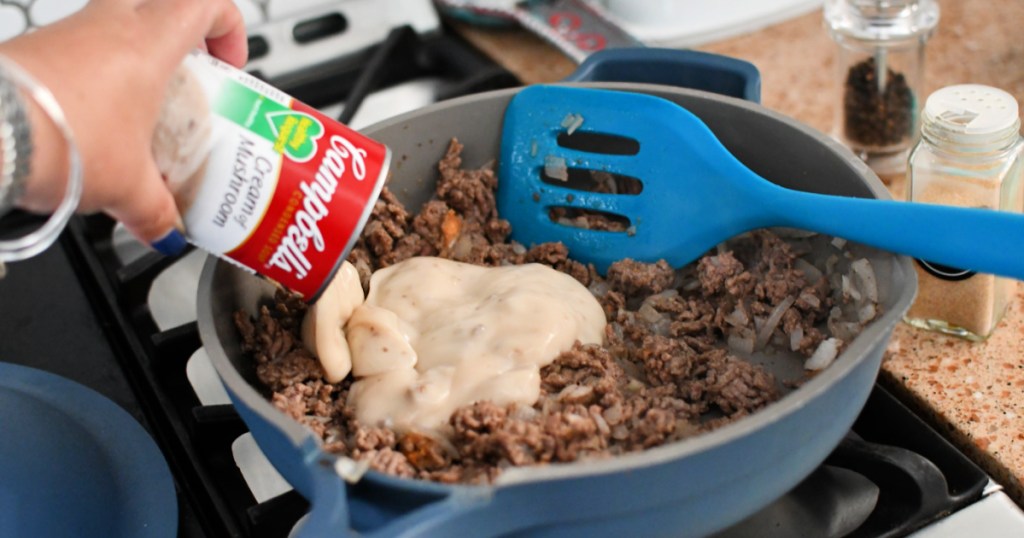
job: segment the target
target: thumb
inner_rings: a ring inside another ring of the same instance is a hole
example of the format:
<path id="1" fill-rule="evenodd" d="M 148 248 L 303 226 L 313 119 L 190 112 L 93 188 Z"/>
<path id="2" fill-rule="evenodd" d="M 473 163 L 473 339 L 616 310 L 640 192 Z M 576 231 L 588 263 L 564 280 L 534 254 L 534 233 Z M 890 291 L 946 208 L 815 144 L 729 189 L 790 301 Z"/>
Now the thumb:
<path id="1" fill-rule="evenodd" d="M 133 187 L 117 199 L 117 203 L 105 209 L 107 214 L 119 221 L 137 238 L 165 255 L 176 255 L 183 251 L 187 245 L 184 235 L 182 221 L 173 196 L 157 169 L 155 163 L 150 162 L 142 179 L 132 183 Z"/>

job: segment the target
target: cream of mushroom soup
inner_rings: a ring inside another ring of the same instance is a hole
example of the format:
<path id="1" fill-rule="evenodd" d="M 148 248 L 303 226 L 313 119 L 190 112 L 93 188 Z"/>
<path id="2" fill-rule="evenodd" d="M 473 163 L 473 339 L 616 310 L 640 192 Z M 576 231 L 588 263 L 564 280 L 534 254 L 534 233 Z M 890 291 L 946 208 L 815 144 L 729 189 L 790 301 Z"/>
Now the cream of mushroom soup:
<path id="1" fill-rule="evenodd" d="M 570 276 L 540 264 L 497 267 L 485 267 L 433 257 L 415 257 L 373 273 L 366 302 L 352 309 L 349 301 L 328 308 L 319 302 L 311 312 L 316 326 L 322 318 L 345 338 L 315 337 L 312 345 L 333 382 L 344 376 L 344 352 L 350 352 L 352 374 L 357 378 L 348 397 L 362 422 L 387 425 L 397 430 L 442 435 L 452 411 L 482 399 L 500 404 L 519 403 L 530 405 L 540 396 L 540 369 L 578 342 L 585 344 L 602 344 L 606 321 L 603 309 L 588 289 Z M 326 290 L 324 298 L 355 297 L 359 279 L 345 278 L 346 270 Z M 344 345 L 349 349 L 340 352 L 334 347 Z"/>

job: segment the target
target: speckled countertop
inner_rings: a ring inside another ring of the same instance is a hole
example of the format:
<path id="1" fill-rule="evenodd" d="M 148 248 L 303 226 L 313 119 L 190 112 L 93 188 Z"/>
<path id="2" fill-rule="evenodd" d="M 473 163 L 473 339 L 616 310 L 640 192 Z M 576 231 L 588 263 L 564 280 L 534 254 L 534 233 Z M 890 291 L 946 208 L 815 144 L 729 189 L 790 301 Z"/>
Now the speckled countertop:
<path id="1" fill-rule="evenodd" d="M 897 326 L 883 362 L 882 382 L 933 422 L 935 426 L 991 474 L 1018 504 L 1024 505 L 1024 286 L 1018 286 L 1018 294 L 992 336 L 982 344 L 922 331 L 903 324 Z M 1020 39 L 1020 29 L 1024 23 L 1024 3 L 1017 0 L 940 0 L 941 18 L 937 31 L 927 44 L 925 94 L 946 85 L 969 82 L 991 85 L 1011 92 L 1024 106 L 1024 39 Z M 832 122 L 831 92 L 834 45 L 822 26 L 820 10 L 741 36 L 695 48 L 745 59 L 756 65 L 762 74 L 762 104 L 826 132 Z M 545 43 L 523 31 L 461 27 L 462 34 L 528 83 L 556 81 L 573 70 L 574 64 Z M 904 197 L 904 178 L 885 178 L 895 197 Z"/>

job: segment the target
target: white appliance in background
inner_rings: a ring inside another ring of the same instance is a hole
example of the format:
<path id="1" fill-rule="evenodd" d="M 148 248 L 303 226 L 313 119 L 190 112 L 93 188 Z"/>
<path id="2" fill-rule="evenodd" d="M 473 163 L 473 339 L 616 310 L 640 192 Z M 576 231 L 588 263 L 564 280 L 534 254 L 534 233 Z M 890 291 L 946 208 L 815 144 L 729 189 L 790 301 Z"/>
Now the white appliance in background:
<path id="1" fill-rule="evenodd" d="M 605 9 L 608 17 L 625 30 L 650 46 L 687 47 L 724 39 L 751 32 L 808 13 L 821 7 L 823 0 L 590 0 Z"/>
<path id="2" fill-rule="evenodd" d="M 251 46 L 247 72 L 259 71 L 264 78 L 273 78 L 312 67 L 328 61 L 363 51 L 383 40 L 393 28 L 408 25 L 422 36 L 440 31 L 440 19 L 431 0 L 234 0 L 244 18 Z M 85 6 L 88 0 L 0 0 L 0 42 L 64 18 Z M 425 79 L 400 84 L 372 94 L 349 124 L 356 128 L 426 105 L 436 100 L 437 79 Z M 324 107 L 324 113 L 336 118 L 344 106 L 340 102 Z"/>
<path id="3" fill-rule="evenodd" d="M 676 47 L 689 47 L 754 31 L 818 9 L 824 0 L 579 0 L 584 4 L 627 33 L 649 46 Z M 557 0 L 444 0 L 439 3 L 448 8 L 470 12 L 481 21 L 489 19 L 516 21 L 536 32 L 551 22 L 546 19 L 548 13 L 565 11 L 570 14 L 581 11 L 581 7 Z M 533 20 L 527 13 L 542 14 L 543 20 Z M 543 9 L 527 6 L 536 1 Z"/>
<path id="4" fill-rule="evenodd" d="M 382 40 L 393 27 L 408 25 L 421 34 L 438 30 L 440 21 L 430 0 L 234 0 L 243 16 L 250 39 L 259 39 L 261 48 L 266 50 L 247 67 L 261 71 L 269 78 L 367 48 Z M 86 6 L 88 0 L 0 0 L 0 41 L 59 20 Z"/>
<path id="5" fill-rule="evenodd" d="M 393 28 L 407 25 L 421 35 L 439 31 L 440 20 L 430 0 L 234 0 L 246 17 L 246 24 L 251 46 L 249 62 L 245 68 L 249 71 L 258 71 L 269 80 L 307 66 L 314 66 L 345 55 L 364 50 L 382 41 Z"/>

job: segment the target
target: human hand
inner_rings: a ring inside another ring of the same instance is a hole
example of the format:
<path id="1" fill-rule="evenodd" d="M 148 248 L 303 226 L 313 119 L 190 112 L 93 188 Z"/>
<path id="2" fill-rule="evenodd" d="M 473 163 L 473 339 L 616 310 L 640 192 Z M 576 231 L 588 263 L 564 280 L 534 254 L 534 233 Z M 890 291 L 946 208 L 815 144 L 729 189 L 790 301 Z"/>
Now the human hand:
<path id="1" fill-rule="evenodd" d="M 54 94 L 69 123 L 83 166 L 83 191 L 78 211 L 86 213 L 102 211 L 123 223 L 128 230 L 144 242 L 184 247 L 184 240 L 175 232 L 182 224 L 171 194 L 158 171 L 152 155 L 151 142 L 170 77 L 190 50 L 203 46 L 213 55 L 240 68 L 248 57 L 245 30 L 240 12 L 231 0 L 92 0 L 78 13 L 26 35 L 0 44 L 0 52 L 20 65 Z M 59 131 L 34 103 L 27 102 L 35 146 L 31 172 L 18 206 L 30 211 L 49 212 L 56 208 L 63 196 L 67 174 L 66 147 Z"/>

